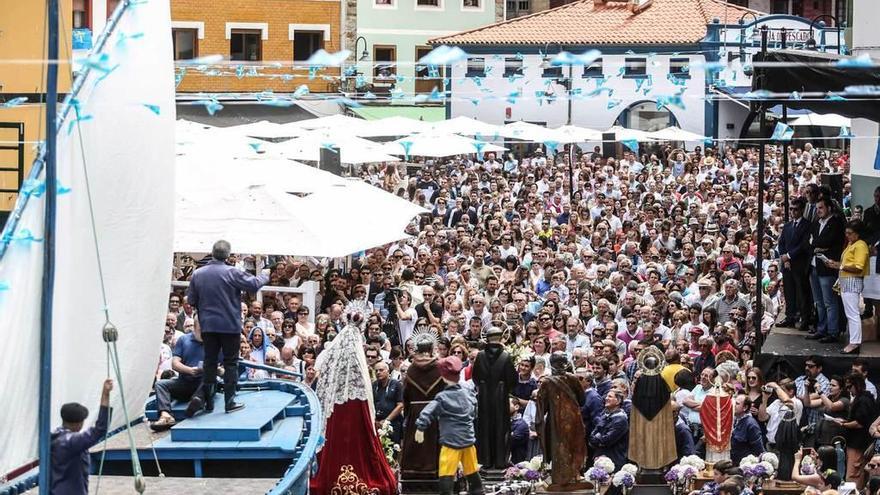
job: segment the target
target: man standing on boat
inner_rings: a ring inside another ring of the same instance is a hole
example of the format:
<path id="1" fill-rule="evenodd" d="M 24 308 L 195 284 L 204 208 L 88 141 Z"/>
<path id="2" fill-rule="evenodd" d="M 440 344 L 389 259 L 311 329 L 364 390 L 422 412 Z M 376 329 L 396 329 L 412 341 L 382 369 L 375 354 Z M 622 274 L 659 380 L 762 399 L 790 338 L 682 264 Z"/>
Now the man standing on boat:
<path id="1" fill-rule="evenodd" d="M 242 409 L 245 405 L 234 401 L 238 373 L 238 362 L 241 327 L 241 291 L 256 292 L 269 281 L 268 275 L 253 276 L 226 263 L 231 251 L 230 242 L 219 239 L 212 247 L 212 259 L 204 266 L 194 272 L 187 294 L 187 300 L 199 313 L 205 355 L 204 370 L 205 412 L 213 412 L 218 356 L 222 349 L 223 354 L 225 409 L 227 413 Z"/>
<path id="2" fill-rule="evenodd" d="M 78 403 L 67 403 L 61 407 L 62 426 L 51 434 L 51 495 L 87 495 L 90 466 L 89 449 L 100 441 L 107 433 L 109 417 L 109 396 L 114 382 L 108 378 L 103 385 L 99 414 L 94 426 L 82 432 L 84 422 L 90 413 L 86 407 Z"/>

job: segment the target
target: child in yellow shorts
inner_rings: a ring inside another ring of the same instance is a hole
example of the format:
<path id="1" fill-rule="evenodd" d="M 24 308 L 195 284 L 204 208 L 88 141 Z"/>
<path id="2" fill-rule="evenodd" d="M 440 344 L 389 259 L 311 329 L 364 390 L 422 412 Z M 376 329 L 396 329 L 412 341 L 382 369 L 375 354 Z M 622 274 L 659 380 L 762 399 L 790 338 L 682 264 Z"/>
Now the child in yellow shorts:
<path id="1" fill-rule="evenodd" d="M 446 383 L 446 388 L 438 394 L 422 411 L 416 421 L 417 431 L 414 436 L 416 442 L 421 443 L 424 439 L 424 431 L 436 420 L 439 424 L 439 442 L 441 446 L 439 461 L 439 487 L 441 495 L 449 495 L 453 494 L 454 477 L 459 466 L 461 466 L 468 484 L 468 494 L 473 495 L 480 495 L 484 493 L 478 468 L 475 445 L 474 425 L 476 413 L 476 397 L 458 384 L 462 365 L 460 359 L 452 356 L 439 360 L 438 365 L 441 376 Z"/>

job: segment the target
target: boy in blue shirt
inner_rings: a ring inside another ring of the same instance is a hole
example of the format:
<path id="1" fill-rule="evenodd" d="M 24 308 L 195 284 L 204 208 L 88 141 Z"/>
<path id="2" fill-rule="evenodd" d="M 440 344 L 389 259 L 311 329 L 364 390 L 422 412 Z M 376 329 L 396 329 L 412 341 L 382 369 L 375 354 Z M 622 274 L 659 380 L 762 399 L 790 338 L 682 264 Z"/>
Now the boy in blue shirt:
<path id="1" fill-rule="evenodd" d="M 475 442 L 474 422 L 476 415 L 476 397 L 458 385 L 462 363 L 458 357 L 452 356 L 438 360 L 438 368 L 446 386 L 422 411 L 416 421 L 417 431 L 414 436 L 416 443 L 424 442 L 424 431 L 436 420 L 439 424 L 439 442 L 441 446 L 439 461 L 439 487 L 441 495 L 452 495 L 455 475 L 460 463 L 468 485 L 468 495 L 480 495 L 484 493 L 478 469 Z"/>

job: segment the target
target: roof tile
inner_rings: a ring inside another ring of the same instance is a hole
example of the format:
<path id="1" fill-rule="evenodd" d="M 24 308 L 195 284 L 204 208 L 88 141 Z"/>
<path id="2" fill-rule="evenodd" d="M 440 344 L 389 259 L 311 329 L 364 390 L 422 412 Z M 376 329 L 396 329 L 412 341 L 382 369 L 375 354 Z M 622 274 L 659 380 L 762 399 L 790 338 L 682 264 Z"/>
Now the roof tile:
<path id="1" fill-rule="evenodd" d="M 719 0 L 653 0 L 651 4 L 637 13 L 631 12 L 628 1 L 609 1 L 604 4 L 590 0 L 580 0 L 556 8 L 447 36 L 431 39 L 431 44 L 474 45 L 502 45 L 507 44 L 540 45 L 555 43 L 567 45 L 620 44 L 689 44 L 698 42 L 706 36 L 706 27 L 716 17 L 726 24 L 733 24 L 747 13 L 759 16 L 764 14 Z"/>

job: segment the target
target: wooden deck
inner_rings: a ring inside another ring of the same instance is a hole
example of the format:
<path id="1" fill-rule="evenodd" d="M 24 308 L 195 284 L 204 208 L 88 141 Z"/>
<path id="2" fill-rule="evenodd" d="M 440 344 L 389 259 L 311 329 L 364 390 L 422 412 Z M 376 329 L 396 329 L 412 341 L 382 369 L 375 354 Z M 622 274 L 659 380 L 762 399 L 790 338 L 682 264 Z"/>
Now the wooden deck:
<path id="1" fill-rule="evenodd" d="M 171 478 L 149 477 L 146 480 L 147 485 L 144 493 L 150 495 L 192 495 L 213 494 L 236 495 L 249 495 L 265 493 L 273 487 L 277 480 L 264 478 L 258 479 L 197 478 Z M 89 493 L 93 495 L 101 494 L 108 495 L 136 494 L 132 477 L 114 476 L 103 476 L 98 487 L 98 477 L 93 475 L 90 479 Z M 29 495 L 38 495 L 38 489 L 35 488 L 25 493 Z"/>

